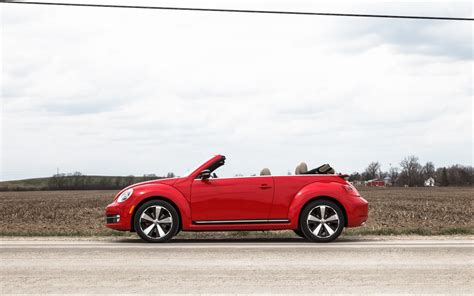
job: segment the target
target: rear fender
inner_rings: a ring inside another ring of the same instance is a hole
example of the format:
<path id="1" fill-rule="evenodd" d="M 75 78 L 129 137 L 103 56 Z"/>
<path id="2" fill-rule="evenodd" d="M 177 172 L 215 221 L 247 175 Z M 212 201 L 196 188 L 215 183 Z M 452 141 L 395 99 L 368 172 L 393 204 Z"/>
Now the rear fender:
<path id="1" fill-rule="evenodd" d="M 346 193 L 341 183 L 335 182 L 316 182 L 307 185 L 300 190 L 295 196 L 289 208 L 288 216 L 291 223 L 292 228 L 294 229 L 298 228 L 299 221 L 299 217 L 304 205 L 311 200 L 316 198 L 323 197 L 328 197 L 336 200 L 345 208 L 344 197 Z"/>
<path id="2" fill-rule="evenodd" d="M 191 212 L 189 203 L 186 199 L 182 193 L 175 188 L 170 185 L 162 184 L 158 184 L 145 184 L 140 186 L 134 187 L 134 195 L 133 204 L 137 206 L 133 210 L 134 213 L 141 204 L 149 200 L 154 199 L 158 199 L 167 200 L 174 204 L 177 208 L 176 209 L 181 217 L 181 221 L 182 229 L 185 230 L 191 225 Z M 133 222 L 133 216 L 132 218 L 132 224 Z"/>

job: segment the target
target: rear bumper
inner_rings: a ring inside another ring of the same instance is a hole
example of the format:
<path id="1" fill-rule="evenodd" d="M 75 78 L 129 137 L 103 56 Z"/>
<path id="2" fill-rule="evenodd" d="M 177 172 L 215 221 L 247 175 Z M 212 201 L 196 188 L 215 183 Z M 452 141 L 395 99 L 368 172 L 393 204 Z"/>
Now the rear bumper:
<path id="1" fill-rule="evenodd" d="M 367 220 L 368 218 L 368 203 L 365 199 L 360 196 L 353 197 L 351 201 L 351 205 L 349 209 L 346 209 L 348 218 L 348 227 L 355 227 L 363 225 Z"/>
<path id="2" fill-rule="evenodd" d="M 127 206 L 121 203 L 113 202 L 106 207 L 105 211 L 106 227 L 116 230 L 129 231 L 131 230 L 131 219 L 133 212 L 133 207 Z"/>

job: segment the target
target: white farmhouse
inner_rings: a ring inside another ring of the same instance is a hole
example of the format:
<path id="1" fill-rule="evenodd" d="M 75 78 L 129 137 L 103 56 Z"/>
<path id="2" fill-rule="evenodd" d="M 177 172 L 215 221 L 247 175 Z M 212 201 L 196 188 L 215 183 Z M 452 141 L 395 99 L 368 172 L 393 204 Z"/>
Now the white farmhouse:
<path id="1" fill-rule="evenodd" d="M 427 187 L 433 187 L 435 186 L 435 182 L 434 178 L 431 177 L 429 178 L 428 179 L 424 181 L 424 186 Z"/>

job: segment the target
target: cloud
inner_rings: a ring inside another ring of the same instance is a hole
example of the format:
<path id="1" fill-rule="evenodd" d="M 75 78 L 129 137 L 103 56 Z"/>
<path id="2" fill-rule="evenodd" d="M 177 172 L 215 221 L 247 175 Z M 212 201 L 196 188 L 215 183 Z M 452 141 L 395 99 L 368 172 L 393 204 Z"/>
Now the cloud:
<path id="1" fill-rule="evenodd" d="M 465 60 L 472 60 L 473 45 L 471 32 L 472 28 L 468 22 L 464 23 L 432 21 L 414 21 L 402 22 L 392 25 L 387 25 L 381 20 L 371 22 L 363 31 L 356 29 L 354 33 L 370 41 L 366 46 L 370 48 L 384 44 L 392 45 L 398 51 L 408 54 L 433 55 L 447 58 Z"/>
<path id="2" fill-rule="evenodd" d="M 329 31 L 327 35 L 337 36 L 333 40 L 340 45 L 338 50 L 347 54 L 351 53 L 356 55 L 361 52 L 370 50 L 377 47 L 390 45 L 399 52 L 407 54 L 432 55 L 451 59 L 472 60 L 473 45 L 471 23 L 467 21 L 461 22 L 425 20 L 374 19 L 363 21 L 359 19 L 348 19 L 347 21 L 334 23 L 335 30 Z M 465 1 L 442 2 L 438 1 L 411 2 L 405 3 L 386 1 L 382 1 L 363 6 L 353 6 L 352 9 L 357 9 L 359 13 L 378 14 L 395 14 L 421 16 L 472 17 L 472 3 Z"/>
<path id="3" fill-rule="evenodd" d="M 269 167 L 274 174 L 284 174 L 302 160 L 313 166 L 329 162 L 340 171 L 362 170 L 370 161 L 379 160 L 386 166 L 397 163 L 407 155 L 416 154 L 424 161 L 432 160 L 438 165 L 472 162 L 472 41 L 472 28 L 462 23 L 452 23 L 323 18 L 157 12 L 114 10 L 20 7 L 3 7 L 2 86 L 2 180 L 50 175 L 59 167 L 63 171 L 81 171 L 87 174 L 130 174 L 182 172 L 209 156 L 220 152 L 228 156 L 227 175 L 256 173 L 263 167 Z M 429 7 L 429 14 L 445 15 L 444 6 L 421 4 L 414 10 Z M 388 12 L 372 5 L 356 7 L 361 12 Z M 311 4 L 297 2 L 294 10 L 318 10 Z M 287 3 L 281 3 L 271 9 L 293 7 Z M 395 12 L 406 9 L 395 5 L 388 7 Z M 331 9 L 356 8 L 331 4 Z M 450 12 L 459 13 L 459 7 Z"/>

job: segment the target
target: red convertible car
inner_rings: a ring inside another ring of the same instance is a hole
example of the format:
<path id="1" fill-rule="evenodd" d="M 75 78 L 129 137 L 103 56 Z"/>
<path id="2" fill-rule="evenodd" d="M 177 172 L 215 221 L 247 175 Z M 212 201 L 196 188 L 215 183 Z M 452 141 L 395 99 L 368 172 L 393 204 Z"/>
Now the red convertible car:
<path id="1" fill-rule="evenodd" d="M 281 176 L 271 176 L 270 171 L 266 168 L 261 171 L 260 176 L 225 178 L 217 178 L 214 171 L 226 163 L 223 155 L 216 155 L 183 177 L 149 181 L 132 185 L 122 190 L 106 208 L 106 226 L 113 229 L 125 231 L 135 231 L 144 240 L 150 242 L 166 242 L 180 231 L 220 231 L 243 230 L 293 230 L 300 236 L 316 242 L 328 242 L 337 238 L 345 227 L 354 227 L 362 225 L 368 218 L 368 203 L 349 182 L 345 180 L 343 175 L 336 175 L 331 167 L 327 165 L 308 171 L 304 162 L 297 167 L 295 175 Z"/>

